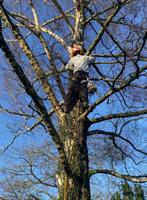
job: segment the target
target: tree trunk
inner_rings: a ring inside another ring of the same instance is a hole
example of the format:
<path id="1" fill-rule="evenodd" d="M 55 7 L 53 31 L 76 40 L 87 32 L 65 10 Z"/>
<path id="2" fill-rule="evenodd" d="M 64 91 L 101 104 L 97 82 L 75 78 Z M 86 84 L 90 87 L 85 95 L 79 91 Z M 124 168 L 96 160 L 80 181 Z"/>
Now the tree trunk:
<path id="1" fill-rule="evenodd" d="M 87 129 L 88 129 L 86 121 L 79 120 L 79 115 L 81 112 L 77 106 L 71 114 L 67 114 L 64 123 L 62 124 L 61 131 L 62 141 L 63 141 L 66 154 L 69 166 L 69 170 L 65 172 L 64 167 L 60 161 L 58 168 L 58 172 L 56 177 L 57 179 L 59 194 L 59 200 L 90 200 L 90 189 L 89 184 L 88 169 L 89 171 L 88 162 L 88 155 L 86 139 L 87 137 Z"/>
<path id="2" fill-rule="evenodd" d="M 87 120 L 79 120 L 80 116 L 84 111 L 80 102 L 78 102 L 74 108 L 73 111 L 67 114 L 64 121 L 61 125 L 61 132 L 60 137 L 62 137 L 62 141 L 64 145 L 64 149 L 66 153 L 67 161 L 68 159 L 69 170 L 65 171 L 65 167 L 62 162 L 59 162 L 57 177 L 58 188 L 59 194 L 59 200 L 90 200 L 90 185 L 88 172 L 89 172 L 88 160 L 87 139 L 87 133 L 88 129 Z M 75 19 L 75 23 L 73 39 L 77 44 L 81 44 L 83 47 L 84 35 L 84 31 L 85 25 L 84 27 L 85 16 L 84 12 L 86 4 L 85 0 L 82 1 L 76 0 L 74 1 L 76 8 Z"/>

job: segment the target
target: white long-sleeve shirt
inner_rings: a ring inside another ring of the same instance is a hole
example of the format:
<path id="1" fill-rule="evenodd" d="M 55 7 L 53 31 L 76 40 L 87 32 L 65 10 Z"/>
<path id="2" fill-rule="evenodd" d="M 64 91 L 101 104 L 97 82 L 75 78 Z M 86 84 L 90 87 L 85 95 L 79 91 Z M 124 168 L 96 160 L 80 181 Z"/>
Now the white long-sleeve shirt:
<path id="1" fill-rule="evenodd" d="M 87 72 L 89 65 L 90 64 L 94 62 L 95 60 L 95 58 L 91 56 L 81 55 L 79 54 L 71 58 L 65 67 L 65 69 L 70 70 L 72 70 L 75 74 L 75 72 L 80 70 L 81 71 Z"/>

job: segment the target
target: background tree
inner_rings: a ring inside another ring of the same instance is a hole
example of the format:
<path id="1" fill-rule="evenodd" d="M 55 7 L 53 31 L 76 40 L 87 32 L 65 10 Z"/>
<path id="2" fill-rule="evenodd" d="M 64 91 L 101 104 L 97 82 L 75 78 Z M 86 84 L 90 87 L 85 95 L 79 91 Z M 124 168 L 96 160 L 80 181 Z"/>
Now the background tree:
<path id="1" fill-rule="evenodd" d="M 123 196 L 123 200 L 127 200 L 128 199 L 133 200 L 134 196 L 134 194 L 131 186 L 126 182 L 122 185 Z"/>
<path id="2" fill-rule="evenodd" d="M 135 185 L 134 189 L 135 193 L 135 199 L 138 200 L 145 200 L 145 198 L 144 191 L 140 185 Z"/>
<path id="3" fill-rule="evenodd" d="M 134 200 L 134 199 L 138 200 L 141 199 L 139 200 L 144 200 L 145 198 L 144 194 L 144 190 L 142 189 L 141 185 L 135 184 L 133 188 L 133 186 L 130 186 L 130 184 L 126 182 L 124 182 L 121 186 L 121 187 L 120 191 L 118 191 L 114 194 L 112 195 L 111 199 L 114 200 L 128 199 L 129 200 L 133 199 Z"/>
<path id="4" fill-rule="evenodd" d="M 121 200 L 121 196 L 119 192 L 116 192 L 113 196 L 112 194 L 111 200 Z"/>
<path id="5" fill-rule="evenodd" d="M 24 199 L 31 198 L 44 199 L 57 193 L 53 188 L 58 188 L 58 199 L 90 200 L 90 180 L 95 175 L 109 175 L 134 182 L 147 182 L 147 177 L 145 173 L 145 164 L 147 152 L 145 151 L 146 131 L 145 123 L 147 111 L 146 106 L 146 59 L 146 41 L 147 37 L 146 26 L 146 1 L 125 0 L 115 1 L 96 1 L 78 0 L 68 1 L 64 0 L 61 2 L 56 0 L 46 1 L 8 1 L 0 0 L 0 21 L 1 75 L 1 112 L 10 114 L 15 116 L 15 121 L 9 127 L 13 136 L 12 141 L 3 149 L 3 153 L 12 146 L 15 140 L 21 137 L 19 141 L 20 147 L 16 157 L 12 155 L 14 163 L 4 168 L 8 185 L 1 186 L 4 198 Z M 66 99 L 66 91 L 69 81 L 68 73 L 60 69 L 69 61 L 68 48 L 74 40 L 87 49 L 87 55 L 93 54 L 97 59 L 94 65 L 90 69 L 90 76 L 97 86 L 98 92 L 93 96 L 89 96 L 89 107 L 85 112 L 79 100 L 70 114 L 64 112 L 64 103 Z M 30 134 L 31 139 L 37 134 L 36 146 L 40 149 L 35 155 L 34 148 L 27 154 L 29 143 L 24 137 Z M 17 188 L 25 188 L 25 192 L 21 190 Z M 49 159 L 44 159 L 44 153 Z M 43 145 L 46 140 L 47 147 Z"/>

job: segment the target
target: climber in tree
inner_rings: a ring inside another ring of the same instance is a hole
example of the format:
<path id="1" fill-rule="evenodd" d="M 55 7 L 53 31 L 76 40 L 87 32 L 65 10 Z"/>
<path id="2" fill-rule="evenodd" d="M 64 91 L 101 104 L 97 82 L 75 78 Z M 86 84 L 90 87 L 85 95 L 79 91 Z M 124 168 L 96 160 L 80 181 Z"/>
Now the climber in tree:
<path id="1" fill-rule="evenodd" d="M 88 107 L 88 91 L 87 87 L 88 73 L 88 69 L 89 65 L 95 61 L 95 58 L 91 56 L 83 55 L 87 52 L 86 51 L 82 49 L 82 46 L 74 43 L 70 48 L 69 51 L 71 57 L 69 61 L 65 67 L 65 69 L 73 71 L 72 72 L 72 76 L 70 84 L 68 89 L 66 101 L 66 112 L 70 112 L 73 108 L 74 106 L 77 102 L 79 99 L 82 104 L 83 109 L 86 110 Z"/>

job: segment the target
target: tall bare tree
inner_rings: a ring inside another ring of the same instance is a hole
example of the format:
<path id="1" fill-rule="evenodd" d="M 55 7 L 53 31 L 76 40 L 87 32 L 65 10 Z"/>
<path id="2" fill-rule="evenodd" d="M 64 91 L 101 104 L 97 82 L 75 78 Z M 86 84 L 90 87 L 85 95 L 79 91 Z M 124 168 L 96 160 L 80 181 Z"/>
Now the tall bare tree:
<path id="1" fill-rule="evenodd" d="M 21 98 L 25 96 L 27 103 L 17 107 L 17 105 L 10 110 L 1 106 L 1 111 L 24 117 L 26 124 L 31 126 L 23 126 L 28 133 L 41 124 L 50 136 L 59 156 L 58 165 L 56 172 L 56 178 L 58 189 L 58 200 L 90 200 L 90 178 L 96 174 L 105 174 L 135 182 L 143 183 L 147 181 L 147 175 L 142 172 L 134 175 L 129 173 L 127 166 L 128 159 L 137 164 L 143 160 L 147 154 L 144 148 L 137 128 L 137 124 L 145 122 L 147 113 L 146 104 L 146 74 L 147 66 L 145 63 L 147 59 L 145 52 L 147 35 L 145 11 L 147 3 L 143 0 L 138 1 L 134 0 L 101 1 L 91 0 L 93 1 L 82 0 L 64 1 L 51 0 L 37 1 L 29 0 L 25 2 L 20 0 L 8 1 L 0 0 L 0 47 L 3 53 L 3 61 L 5 58 L 12 70 L 10 73 L 17 79 L 16 89 L 13 91 L 16 99 L 16 92 L 21 90 L 22 93 Z M 90 76 L 97 86 L 98 92 L 93 96 L 89 96 L 89 106 L 87 110 L 84 110 L 79 100 L 70 113 L 64 113 L 64 104 L 66 100 L 66 91 L 67 85 L 70 80 L 66 71 L 62 70 L 62 66 L 68 62 L 68 49 L 73 40 L 87 49 L 87 55 L 93 54 L 97 59 L 94 65 L 90 69 Z M 123 160 L 126 173 L 116 171 L 114 160 Z M 100 168 L 95 161 L 94 157 L 103 159 L 104 155 L 109 158 L 103 166 L 107 168 Z M 97 153 L 101 148 L 101 156 Z M 134 137 L 138 134 L 139 141 Z M 101 141 L 102 137 L 104 139 L 103 146 Z M 145 136 L 141 131 L 143 140 Z M 20 135 L 18 132 L 14 139 Z"/>

